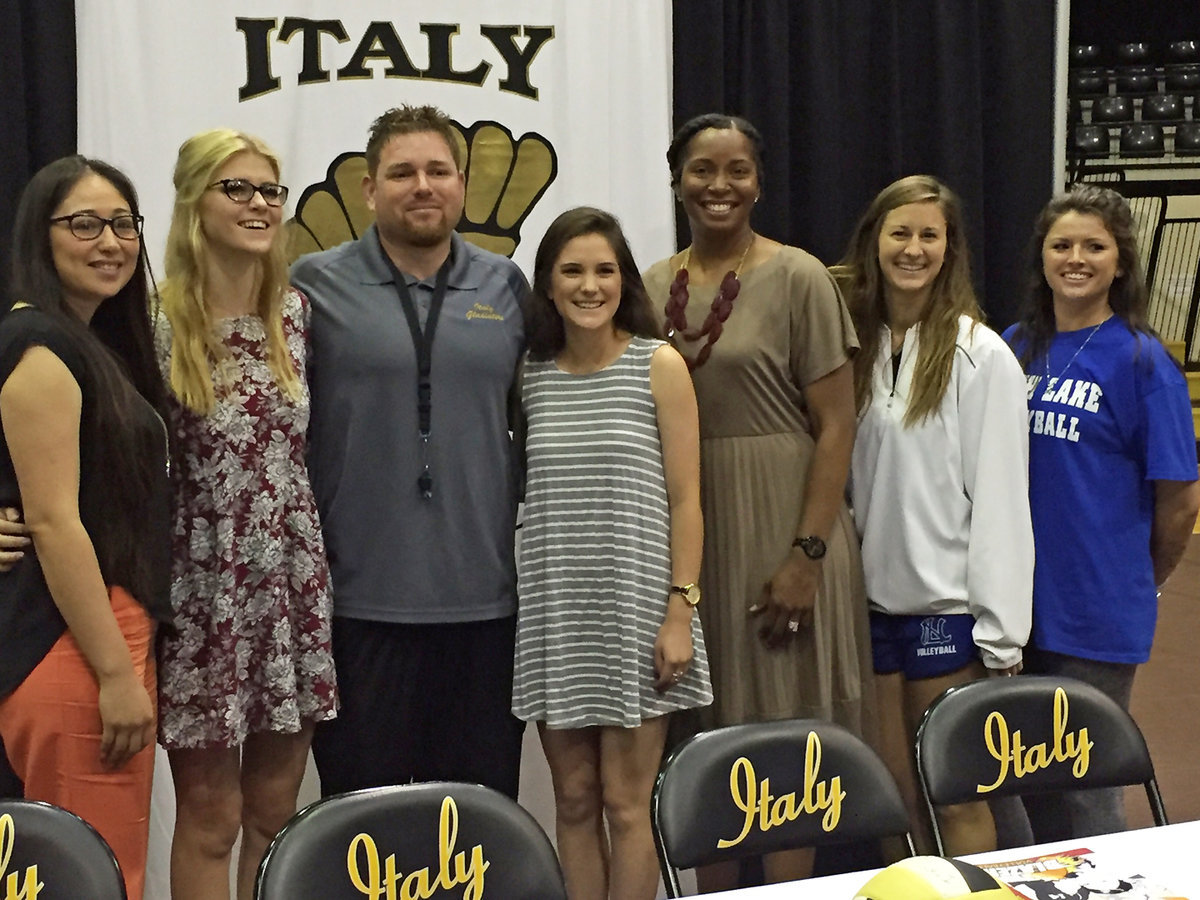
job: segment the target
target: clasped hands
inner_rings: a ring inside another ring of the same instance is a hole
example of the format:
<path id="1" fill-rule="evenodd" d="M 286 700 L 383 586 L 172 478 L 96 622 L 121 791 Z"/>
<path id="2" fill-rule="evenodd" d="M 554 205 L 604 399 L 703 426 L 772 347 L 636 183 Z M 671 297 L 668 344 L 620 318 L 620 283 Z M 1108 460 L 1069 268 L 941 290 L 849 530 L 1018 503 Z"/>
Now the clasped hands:
<path id="1" fill-rule="evenodd" d="M 793 550 L 774 575 L 764 586 L 759 600 L 748 609 L 748 615 L 759 619 L 759 637 L 769 649 L 787 648 L 802 629 L 809 629 L 813 623 L 817 591 L 821 575 L 821 563 Z"/>

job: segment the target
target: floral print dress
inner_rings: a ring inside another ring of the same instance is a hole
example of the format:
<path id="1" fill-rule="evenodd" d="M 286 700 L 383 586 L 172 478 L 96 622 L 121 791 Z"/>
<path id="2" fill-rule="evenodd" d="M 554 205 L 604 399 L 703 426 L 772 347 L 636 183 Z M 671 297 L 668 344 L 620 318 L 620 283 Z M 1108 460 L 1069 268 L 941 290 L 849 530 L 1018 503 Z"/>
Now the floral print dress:
<path id="1" fill-rule="evenodd" d="M 171 399 L 176 505 L 173 535 L 172 594 L 177 629 L 163 635 L 160 647 L 159 700 L 159 739 L 167 749 L 238 747 L 251 732 L 296 733 L 306 720 L 319 721 L 335 717 L 337 701 L 331 646 L 331 599 L 328 568 L 316 508 L 304 463 L 310 400 L 305 375 L 305 349 L 309 308 L 307 299 L 293 289 L 283 298 L 283 329 L 299 378 L 301 395 L 293 401 L 280 390 L 267 363 L 267 338 L 262 320 L 254 315 L 219 320 L 214 324 L 229 355 L 215 366 L 216 406 L 203 416 Z M 164 316 L 156 321 L 156 344 L 161 371 L 169 382 L 171 330 Z"/>

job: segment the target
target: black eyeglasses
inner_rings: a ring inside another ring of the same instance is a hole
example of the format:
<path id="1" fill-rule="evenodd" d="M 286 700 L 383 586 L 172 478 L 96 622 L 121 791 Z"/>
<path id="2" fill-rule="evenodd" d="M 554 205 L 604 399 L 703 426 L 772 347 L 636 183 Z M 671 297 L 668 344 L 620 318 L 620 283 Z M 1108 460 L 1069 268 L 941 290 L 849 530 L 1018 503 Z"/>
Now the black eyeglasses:
<path id="1" fill-rule="evenodd" d="M 78 239 L 88 241 L 97 239 L 107 225 L 116 237 L 123 240 L 136 240 L 142 233 L 143 217 L 139 215 L 125 214 L 107 218 L 88 213 L 76 213 L 49 219 L 52 224 L 66 222 L 72 235 Z"/>
<path id="2" fill-rule="evenodd" d="M 287 187 L 281 184 L 270 182 L 266 182 L 256 185 L 246 179 L 236 178 L 220 180 L 208 185 L 208 189 L 220 187 L 228 198 L 238 203 L 248 203 L 256 192 L 261 195 L 265 203 L 270 206 L 277 207 L 282 206 L 286 201 L 289 191 Z"/>

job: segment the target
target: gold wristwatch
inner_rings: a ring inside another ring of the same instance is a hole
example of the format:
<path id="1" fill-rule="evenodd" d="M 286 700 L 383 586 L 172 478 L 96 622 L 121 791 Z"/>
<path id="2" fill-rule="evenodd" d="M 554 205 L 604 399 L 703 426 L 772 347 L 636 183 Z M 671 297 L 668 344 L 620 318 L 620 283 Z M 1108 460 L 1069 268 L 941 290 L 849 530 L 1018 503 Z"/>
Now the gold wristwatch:
<path id="1" fill-rule="evenodd" d="M 671 585 L 670 592 L 680 594 L 689 607 L 694 608 L 700 603 L 701 597 L 701 592 L 699 586 L 693 582 L 682 586 Z"/>

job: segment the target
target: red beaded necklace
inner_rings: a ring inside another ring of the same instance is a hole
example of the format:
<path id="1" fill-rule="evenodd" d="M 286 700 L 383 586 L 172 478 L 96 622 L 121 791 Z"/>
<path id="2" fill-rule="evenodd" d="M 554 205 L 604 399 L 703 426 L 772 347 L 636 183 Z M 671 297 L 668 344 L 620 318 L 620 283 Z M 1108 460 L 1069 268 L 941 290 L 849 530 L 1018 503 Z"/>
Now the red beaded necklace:
<path id="1" fill-rule="evenodd" d="M 699 329 L 689 330 L 685 311 L 689 301 L 687 265 L 690 261 L 691 246 L 685 250 L 681 264 L 669 289 L 669 298 L 665 307 L 666 320 L 664 326 L 668 339 L 678 334 L 684 339 L 693 342 L 707 335 L 707 340 L 694 358 L 684 356 L 689 370 L 693 370 L 703 365 L 711 354 L 712 346 L 719 338 L 723 330 L 723 324 L 728 319 L 740 290 L 740 272 L 755 238 L 753 233 L 735 269 L 727 272 L 721 282 L 704 321 Z"/>

